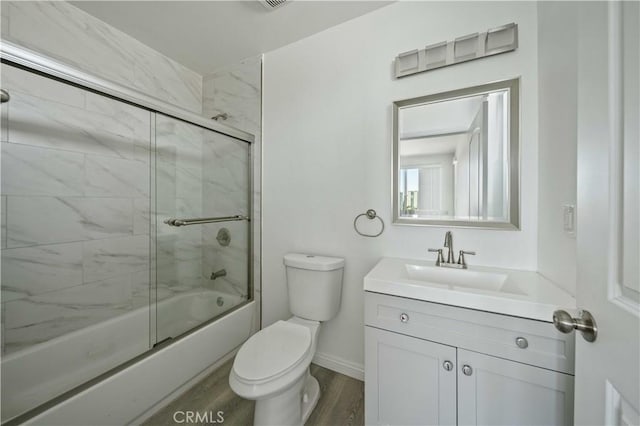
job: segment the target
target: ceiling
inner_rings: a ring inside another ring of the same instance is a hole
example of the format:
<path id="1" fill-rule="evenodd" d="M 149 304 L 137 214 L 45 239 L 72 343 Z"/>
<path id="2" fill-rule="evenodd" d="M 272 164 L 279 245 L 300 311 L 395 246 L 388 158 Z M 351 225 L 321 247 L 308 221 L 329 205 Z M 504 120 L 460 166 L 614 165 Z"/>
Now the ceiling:
<path id="1" fill-rule="evenodd" d="M 268 11 L 258 0 L 244 1 L 71 1 L 72 4 L 202 75 L 207 75 L 222 67 L 259 54 L 271 51 L 392 3 L 388 1 L 315 1 L 299 0 L 291 1 L 279 8 Z"/>
<path id="2" fill-rule="evenodd" d="M 468 131 L 481 105 L 484 95 L 479 95 L 470 97 L 446 100 L 447 101 L 429 103 L 415 106 L 407 107 L 401 109 L 400 126 L 400 139 L 409 139 L 464 132 Z"/>
<path id="3" fill-rule="evenodd" d="M 459 144 L 467 142 L 468 136 L 465 132 L 465 134 L 457 134 L 442 136 L 437 136 L 422 138 L 404 140 L 400 140 L 400 154 L 402 158 L 417 156 L 454 154 L 458 145 Z"/>

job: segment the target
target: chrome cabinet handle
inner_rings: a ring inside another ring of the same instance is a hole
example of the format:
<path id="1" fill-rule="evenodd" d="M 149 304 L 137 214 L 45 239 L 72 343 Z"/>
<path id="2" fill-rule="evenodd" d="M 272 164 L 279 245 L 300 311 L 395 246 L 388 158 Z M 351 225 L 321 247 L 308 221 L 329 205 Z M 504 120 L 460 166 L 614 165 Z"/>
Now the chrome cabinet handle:
<path id="1" fill-rule="evenodd" d="M 556 310 L 553 314 L 553 323 L 557 330 L 563 333 L 571 333 L 574 329 L 580 331 L 583 338 L 588 342 L 595 342 L 597 335 L 597 325 L 592 315 L 587 310 L 582 310 L 579 312 L 580 318 L 572 318 L 570 314 L 563 310 Z"/>
<path id="2" fill-rule="evenodd" d="M 452 371 L 453 369 L 453 364 L 452 362 L 447 360 L 448 361 L 444 361 L 443 366 L 443 368 L 447 371 Z"/>
<path id="3" fill-rule="evenodd" d="M 9 92 L 3 89 L 0 89 L 0 103 L 5 103 L 9 101 L 10 100 L 10 96 Z"/>
<path id="4" fill-rule="evenodd" d="M 528 346 L 528 342 L 526 338 L 522 337 L 517 337 L 515 340 L 516 345 L 520 348 L 522 349 L 526 349 Z"/>
<path id="5" fill-rule="evenodd" d="M 462 368 L 462 370 L 463 374 L 467 376 L 471 376 L 473 372 L 473 371 L 472 367 L 468 365 L 464 365 Z"/>
<path id="6" fill-rule="evenodd" d="M 404 313 L 403 312 L 400 316 L 400 321 L 403 323 L 407 323 L 409 319 L 409 318 L 408 314 Z"/>

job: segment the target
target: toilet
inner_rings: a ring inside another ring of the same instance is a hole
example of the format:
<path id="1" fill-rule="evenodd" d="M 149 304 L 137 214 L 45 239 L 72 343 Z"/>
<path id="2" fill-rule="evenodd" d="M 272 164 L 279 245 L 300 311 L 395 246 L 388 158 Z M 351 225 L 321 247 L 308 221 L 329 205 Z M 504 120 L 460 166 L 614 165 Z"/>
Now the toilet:
<path id="1" fill-rule="evenodd" d="M 320 393 L 318 381 L 310 374 L 309 367 L 316 350 L 317 339 L 321 322 L 334 318 L 340 307 L 344 259 L 302 254 L 288 254 L 284 256 L 290 309 L 293 316 L 286 321 L 278 321 L 255 334 L 244 343 L 236 355 L 229 379 L 232 390 L 241 397 L 256 401 L 254 425 L 303 425 L 309 417 L 319 399 Z"/>

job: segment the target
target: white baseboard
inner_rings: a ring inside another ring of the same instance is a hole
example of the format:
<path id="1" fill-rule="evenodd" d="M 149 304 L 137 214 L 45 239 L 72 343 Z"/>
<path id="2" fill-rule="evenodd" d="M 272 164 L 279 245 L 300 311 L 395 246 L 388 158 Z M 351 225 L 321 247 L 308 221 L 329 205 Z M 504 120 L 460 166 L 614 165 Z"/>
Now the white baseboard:
<path id="1" fill-rule="evenodd" d="M 314 363 L 320 366 L 345 375 L 364 382 L 364 366 L 361 364 L 351 362 L 335 356 L 324 353 L 316 353 L 312 361 Z"/>

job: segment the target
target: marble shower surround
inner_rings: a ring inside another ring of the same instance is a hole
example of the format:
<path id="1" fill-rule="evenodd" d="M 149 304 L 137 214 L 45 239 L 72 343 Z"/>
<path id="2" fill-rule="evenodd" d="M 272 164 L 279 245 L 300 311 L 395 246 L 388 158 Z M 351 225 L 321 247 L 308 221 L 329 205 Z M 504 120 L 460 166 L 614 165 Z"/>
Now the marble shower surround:
<path id="1" fill-rule="evenodd" d="M 0 4 L 2 17 L 2 38 L 69 64 L 79 69 L 123 85 L 199 114 L 202 110 L 202 78 L 199 74 L 157 52 L 137 40 L 64 1 L 4 1 Z"/>
<path id="2" fill-rule="evenodd" d="M 205 117 L 212 117 L 219 114 L 226 113 L 229 117 L 222 122 L 258 136 L 261 132 L 262 56 L 256 56 L 244 60 L 240 62 L 221 69 L 203 78 L 203 101 L 202 112 Z"/>
<path id="3" fill-rule="evenodd" d="M 209 278 L 213 268 L 220 264 L 229 271 L 225 281 L 232 286 L 221 289 L 236 294 L 247 295 L 247 267 L 248 223 L 242 222 L 225 224 L 233 231 L 232 244 L 220 251 L 217 259 L 211 259 L 212 248 L 218 247 L 214 234 L 221 227 L 216 225 L 178 228 L 166 226 L 162 221 L 169 217 L 198 217 L 249 213 L 247 192 L 249 169 L 247 143 L 157 114 L 154 146 L 151 140 L 151 114 L 147 111 L 15 68 L 2 65 L 2 84 L 12 95 L 3 124 L 2 159 L 2 215 L 3 219 L 2 284 L 4 353 L 42 342 L 149 304 L 150 228 L 150 204 L 154 202 L 157 213 L 157 300 L 211 285 Z M 150 196 L 151 157 L 155 153 L 156 195 Z"/>

